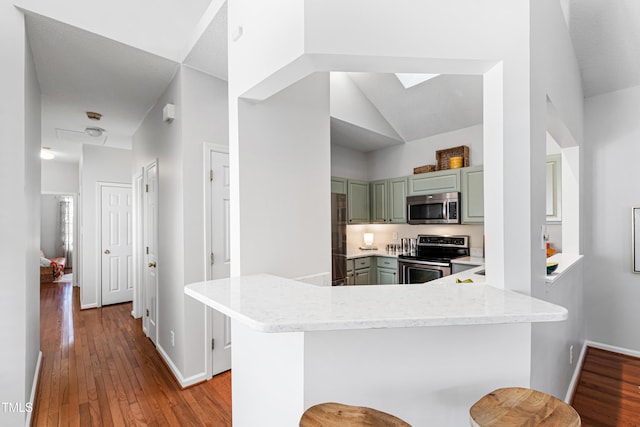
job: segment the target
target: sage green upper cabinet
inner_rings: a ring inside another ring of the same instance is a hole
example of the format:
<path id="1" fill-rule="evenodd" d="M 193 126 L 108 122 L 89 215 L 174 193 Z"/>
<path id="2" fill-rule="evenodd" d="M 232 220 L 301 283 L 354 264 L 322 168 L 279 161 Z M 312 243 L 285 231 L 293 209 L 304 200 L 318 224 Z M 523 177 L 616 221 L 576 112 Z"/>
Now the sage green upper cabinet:
<path id="1" fill-rule="evenodd" d="M 461 169 L 461 203 L 462 213 L 461 222 L 468 224 L 484 222 L 484 191 L 483 166 L 475 166 Z"/>
<path id="2" fill-rule="evenodd" d="M 388 223 L 388 180 L 380 180 L 378 181 L 374 181 L 370 183 L 371 193 L 371 223 Z"/>
<path id="3" fill-rule="evenodd" d="M 426 173 L 409 176 L 408 181 L 408 194 L 413 195 L 436 194 L 450 192 L 460 192 L 460 169 L 452 169 L 450 170 L 446 170 Z"/>
<path id="4" fill-rule="evenodd" d="M 348 191 L 347 192 L 347 200 L 348 222 L 350 224 L 355 224 L 370 223 L 370 201 L 369 197 L 370 193 L 369 186 L 369 182 L 357 180 L 347 180 Z"/>
<path id="5" fill-rule="evenodd" d="M 405 208 L 407 189 L 407 179 L 404 177 L 370 182 L 371 190 L 371 223 L 406 223 L 406 208 Z"/>
<path id="6" fill-rule="evenodd" d="M 551 222 L 559 222 L 562 220 L 561 211 L 561 154 L 547 156 L 546 165 L 546 221 Z"/>
<path id="7" fill-rule="evenodd" d="M 347 194 L 347 179 L 343 178 L 335 177 L 331 177 L 331 193 Z"/>
<path id="8" fill-rule="evenodd" d="M 407 184 L 407 177 L 401 177 L 388 180 L 389 195 L 388 210 L 388 223 L 406 223 L 406 206 Z"/>

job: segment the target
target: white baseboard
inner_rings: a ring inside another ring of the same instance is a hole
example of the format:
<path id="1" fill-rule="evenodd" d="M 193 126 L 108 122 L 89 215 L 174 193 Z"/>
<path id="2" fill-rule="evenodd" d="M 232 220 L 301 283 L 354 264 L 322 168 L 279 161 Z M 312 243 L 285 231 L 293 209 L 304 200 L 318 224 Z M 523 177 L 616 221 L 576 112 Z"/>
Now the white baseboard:
<path id="1" fill-rule="evenodd" d="M 587 342 L 585 341 L 581 349 L 579 357 L 576 361 L 574 371 L 570 382 L 567 391 L 566 395 L 564 399 L 565 403 L 570 403 L 572 399 L 579 380 L 580 375 L 584 359 L 586 354 Z"/>
<path id="2" fill-rule="evenodd" d="M 35 400 L 38 383 L 42 361 L 42 355 L 43 357 L 42 351 L 39 351 L 33 380 L 32 385 L 29 401 L 33 408 L 35 404 Z M 27 411 L 26 416 L 25 427 L 30 427 L 31 423 L 32 415 L 33 411 Z"/>
<path id="3" fill-rule="evenodd" d="M 586 346 L 592 347 L 600 349 L 618 353 L 640 358 L 640 351 L 633 350 L 615 346 L 601 343 L 587 340 L 585 343 Z"/>
<path id="4" fill-rule="evenodd" d="M 640 358 L 640 351 L 633 350 L 615 346 L 597 342 L 585 340 L 570 383 L 565 398 L 565 402 L 569 403 L 573 396 L 579 378 L 586 353 L 587 346 L 613 352 Z"/>
<path id="5" fill-rule="evenodd" d="M 81 310 L 96 308 L 98 308 L 97 303 L 87 304 L 82 304 L 81 302 Z"/>
<path id="6" fill-rule="evenodd" d="M 170 369 L 172 373 L 182 388 L 185 388 L 193 385 L 208 380 L 206 372 L 201 373 L 185 378 L 176 366 L 168 355 L 160 345 L 157 345 L 157 349 L 159 353 L 163 359 Z"/>

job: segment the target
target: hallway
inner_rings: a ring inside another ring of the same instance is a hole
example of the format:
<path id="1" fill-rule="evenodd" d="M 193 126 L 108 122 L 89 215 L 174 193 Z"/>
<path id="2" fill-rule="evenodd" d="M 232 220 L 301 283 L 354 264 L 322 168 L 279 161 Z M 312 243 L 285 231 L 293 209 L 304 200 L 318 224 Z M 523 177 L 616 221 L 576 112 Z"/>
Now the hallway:
<path id="1" fill-rule="evenodd" d="M 34 426 L 115 426 L 136 425 L 159 426 L 231 426 L 231 372 L 226 372 L 205 383 L 181 390 L 151 342 L 143 334 L 140 319 L 131 318 L 131 302 L 83 311 L 79 310 L 79 290 L 68 283 L 51 283 L 41 286 L 40 307 L 42 364 L 39 387 L 33 416 Z"/>

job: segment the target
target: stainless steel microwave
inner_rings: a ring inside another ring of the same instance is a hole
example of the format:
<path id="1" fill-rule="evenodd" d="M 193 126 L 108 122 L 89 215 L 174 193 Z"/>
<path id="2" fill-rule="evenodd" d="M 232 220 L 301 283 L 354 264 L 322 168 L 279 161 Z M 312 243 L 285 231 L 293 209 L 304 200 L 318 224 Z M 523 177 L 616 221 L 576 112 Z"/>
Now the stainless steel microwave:
<path id="1" fill-rule="evenodd" d="M 407 223 L 412 224 L 460 224 L 460 197 L 458 192 L 446 193 L 427 195 L 408 196 L 406 199 L 407 209 Z"/>

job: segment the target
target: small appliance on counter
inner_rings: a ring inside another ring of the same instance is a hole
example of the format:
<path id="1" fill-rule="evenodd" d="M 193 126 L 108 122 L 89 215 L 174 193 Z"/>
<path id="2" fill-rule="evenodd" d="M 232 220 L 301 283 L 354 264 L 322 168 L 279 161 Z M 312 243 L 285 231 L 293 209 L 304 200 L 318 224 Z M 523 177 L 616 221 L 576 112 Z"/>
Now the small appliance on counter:
<path id="1" fill-rule="evenodd" d="M 416 284 L 423 283 L 451 275 L 451 260 L 456 258 L 468 256 L 470 252 L 469 245 L 469 236 L 462 235 L 452 236 L 422 235 L 418 235 L 415 252 L 397 256 L 398 257 L 399 283 L 404 284 Z"/>

